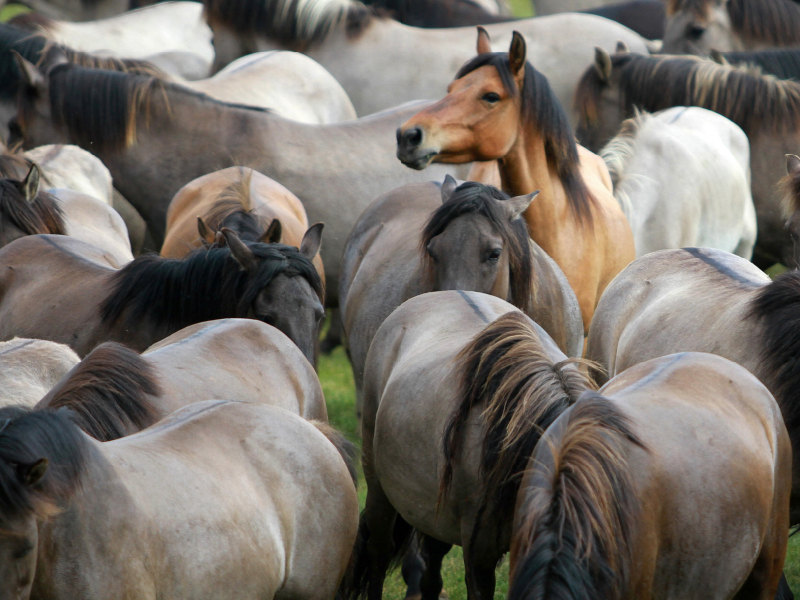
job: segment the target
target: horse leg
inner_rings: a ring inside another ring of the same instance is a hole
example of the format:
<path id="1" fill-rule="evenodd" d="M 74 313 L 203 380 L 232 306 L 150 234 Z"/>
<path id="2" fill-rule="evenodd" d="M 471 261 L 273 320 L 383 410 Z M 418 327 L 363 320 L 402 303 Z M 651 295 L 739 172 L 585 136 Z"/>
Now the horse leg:
<path id="1" fill-rule="evenodd" d="M 319 348 L 321 353 L 327 355 L 342 343 L 343 331 L 340 310 L 337 306 L 329 312 L 330 324 L 326 336 L 321 342 Z"/>
<path id="2" fill-rule="evenodd" d="M 422 546 L 422 553 L 424 557 L 425 565 L 425 569 L 420 583 L 421 595 L 421 600 L 438 600 L 442 591 L 443 583 L 441 575 L 442 560 L 452 547 L 452 544 L 445 543 L 428 536 L 424 536 Z"/>
<path id="3" fill-rule="evenodd" d="M 425 562 L 420 554 L 419 534 L 415 534 L 404 556 L 401 571 L 403 579 L 407 586 L 406 595 L 406 600 L 412 600 L 421 598 L 422 590 L 421 592 L 420 584 L 425 568 Z"/>
<path id="4" fill-rule="evenodd" d="M 397 513 L 375 477 L 368 481 L 368 490 L 365 511 L 365 518 L 368 534 L 367 548 L 369 565 L 367 580 L 367 600 L 381 600 L 385 578 L 395 552 L 395 544 L 394 533 L 398 518 Z"/>
<path id="5" fill-rule="evenodd" d="M 482 544 L 480 539 L 475 539 L 464 545 L 465 580 L 468 594 L 468 600 L 493 600 L 496 583 L 495 570 L 503 554 L 495 552 Z"/>

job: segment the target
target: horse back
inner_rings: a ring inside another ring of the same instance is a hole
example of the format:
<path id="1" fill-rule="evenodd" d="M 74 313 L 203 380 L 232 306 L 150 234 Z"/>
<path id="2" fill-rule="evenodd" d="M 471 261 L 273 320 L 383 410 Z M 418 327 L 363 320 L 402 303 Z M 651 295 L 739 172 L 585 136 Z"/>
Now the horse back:
<path id="1" fill-rule="evenodd" d="M 777 404 L 765 386 L 744 368 L 716 355 L 689 352 L 666 356 L 631 367 L 601 389 L 601 393 L 613 400 L 629 415 L 645 449 L 631 446 L 627 459 L 639 505 L 635 546 L 639 555 L 637 572 L 631 583 L 636 592 L 661 597 L 704 598 L 731 598 L 755 568 L 756 559 L 776 535 L 785 539 L 789 518 L 789 500 L 791 481 L 791 444 Z M 685 571 L 685 564 L 696 564 L 696 568 Z"/>

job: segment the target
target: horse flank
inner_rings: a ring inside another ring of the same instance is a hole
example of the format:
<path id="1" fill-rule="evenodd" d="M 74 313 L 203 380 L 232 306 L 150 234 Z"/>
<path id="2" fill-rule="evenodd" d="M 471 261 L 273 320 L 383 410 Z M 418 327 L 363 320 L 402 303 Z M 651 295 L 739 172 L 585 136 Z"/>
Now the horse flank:
<path id="1" fill-rule="evenodd" d="M 520 504 L 521 523 L 514 535 L 512 553 L 517 557 L 514 571 L 510 577 L 509 600 L 593 598 L 619 598 L 625 594 L 632 561 L 632 542 L 637 504 L 626 459 L 627 448 L 632 444 L 644 448 L 626 415 L 610 401 L 596 392 L 584 393 L 565 416 L 566 422 L 561 434 L 544 433 L 544 439 L 553 459 L 553 467 L 536 479 L 536 487 L 524 489 L 524 504 Z"/>
<path id="2" fill-rule="evenodd" d="M 135 351 L 119 343 L 107 342 L 97 347 L 37 404 L 37 409 L 57 410 L 63 408 L 70 411 L 73 422 L 85 432 L 99 441 L 111 441 L 140 431 L 155 423 L 161 416 L 149 397 L 159 397 L 162 392 L 152 366 Z"/>
<path id="3" fill-rule="evenodd" d="M 791 0 L 728 0 L 725 5 L 733 30 L 747 40 L 773 46 L 800 44 L 800 6 Z M 667 0 L 667 15 L 673 15 L 682 10 L 688 10 L 701 19 L 707 17 L 715 0 Z"/>
<path id="4" fill-rule="evenodd" d="M 86 460 L 88 446 L 79 429 L 71 422 L 67 411 L 38 411 L 13 406 L 0 409 L 0 516 L 0 529 L 3 521 L 26 516 L 32 513 L 41 518 L 46 518 L 57 512 L 62 501 L 71 495 L 79 483 Z M 23 481 L 23 473 L 43 458 L 48 461 L 48 467 L 43 478 L 35 485 L 26 485 Z"/>
<path id="5" fill-rule="evenodd" d="M 335 27 L 342 23 L 346 24 L 347 31 L 350 36 L 357 36 L 374 16 L 378 16 L 378 12 L 355 0 L 204 0 L 204 13 L 210 24 L 220 23 L 240 34 L 252 34 L 270 36 L 286 46 L 302 49 L 315 42 L 322 39 Z"/>
<path id="6" fill-rule="evenodd" d="M 458 187 L 448 200 L 434 211 L 423 228 L 419 244 L 425 276 L 431 279 L 434 265 L 426 249 L 432 239 L 443 232 L 453 220 L 464 214 L 477 213 L 487 218 L 501 235 L 509 253 L 510 289 L 511 295 L 510 302 L 527 314 L 532 314 L 536 295 L 535 279 L 531 276 L 533 265 L 533 258 L 527 224 L 523 217 L 510 222 L 504 213 L 499 203 L 510 198 L 507 194 L 496 188 L 475 182 L 466 182 Z"/>
<path id="7" fill-rule="evenodd" d="M 0 183 L 0 216 L 9 221 L 17 228 L 27 235 L 46 234 L 66 235 L 63 212 L 55 197 L 41 189 L 33 201 L 29 203 L 15 182 L 4 178 Z"/>
<path id="8" fill-rule="evenodd" d="M 459 401 L 446 425 L 442 445 L 444 464 L 440 485 L 440 502 L 447 496 L 452 481 L 454 465 L 461 453 L 466 425 L 472 413 L 480 408 L 486 431 L 481 450 L 480 469 L 483 479 L 480 506 L 472 536 L 490 519 L 502 523 L 513 511 L 521 476 L 542 432 L 585 391 L 597 388 L 589 378 L 573 367 L 580 359 L 568 359 L 554 364 L 546 354 L 538 336 L 525 315 L 515 311 L 501 316 L 482 331 L 462 350 L 456 360 L 461 380 Z"/>
<path id="9" fill-rule="evenodd" d="M 622 100 L 629 114 L 637 107 L 650 113 L 675 106 L 697 106 L 711 110 L 728 118 L 738 125 L 750 136 L 760 128 L 765 127 L 776 133 L 785 133 L 787 129 L 795 130 L 800 127 L 800 84 L 792 81 L 783 81 L 761 73 L 759 69 L 718 64 L 696 57 L 653 57 L 628 54 L 619 54 L 611 57 L 613 68 L 619 71 Z M 594 68 L 589 68 L 579 84 L 576 94 L 576 104 L 583 118 L 590 123 L 596 121 L 598 104 L 605 85 Z"/>
<path id="10" fill-rule="evenodd" d="M 506 90 L 510 95 L 521 99 L 521 116 L 525 130 L 538 132 L 544 141 L 545 151 L 549 165 L 556 173 L 564 189 L 570 209 L 580 223 L 591 225 L 593 220 L 592 210 L 596 205 L 596 200 L 590 192 L 583 179 L 580 168 L 580 162 L 574 133 L 564 110 L 545 76 L 535 69 L 530 63 L 526 61 L 523 89 L 518 90 L 509 66 L 508 52 L 481 53 L 461 67 L 455 78 L 459 79 L 483 66 L 491 65 L 496 68 Z"/>

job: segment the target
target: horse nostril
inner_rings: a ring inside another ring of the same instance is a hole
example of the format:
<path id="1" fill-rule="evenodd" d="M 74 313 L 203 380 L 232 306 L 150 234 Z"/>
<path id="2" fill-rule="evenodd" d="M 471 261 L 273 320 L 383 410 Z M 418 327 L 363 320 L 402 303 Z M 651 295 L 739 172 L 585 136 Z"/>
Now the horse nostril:
<path id="1" fill-rule="evenodd" d="M 406 142 L 409 146 L 414 147 L 421 145 L 423 135 L 422 131 L 419 127 L 415 127 L 406 131 L 404 135 Z"/>

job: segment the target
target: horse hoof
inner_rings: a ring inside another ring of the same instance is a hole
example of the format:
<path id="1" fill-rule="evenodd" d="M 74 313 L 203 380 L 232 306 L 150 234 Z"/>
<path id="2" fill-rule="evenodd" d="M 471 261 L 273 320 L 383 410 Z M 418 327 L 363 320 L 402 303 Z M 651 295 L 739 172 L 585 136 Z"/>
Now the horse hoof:
<path id="1" fill-rule="evenodd" d="M 449 600 L 449 596 L 446 590 L 442 589 L 439 595 L 439 600 Z"/>

